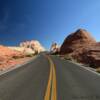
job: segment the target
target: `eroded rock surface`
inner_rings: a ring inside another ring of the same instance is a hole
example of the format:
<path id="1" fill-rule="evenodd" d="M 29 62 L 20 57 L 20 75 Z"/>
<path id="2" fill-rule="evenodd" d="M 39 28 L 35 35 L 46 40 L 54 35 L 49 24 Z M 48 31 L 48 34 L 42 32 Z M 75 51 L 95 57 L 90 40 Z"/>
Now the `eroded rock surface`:
<path id="1" fill-rule="evenodd" d="M 77 30 L 77 31 L 73 33 L 68 36 L 67 37 L 64 41 L 60 49 L 60 54 L 63 55 L 67 54 L 71 56 L 75 59 L 82 63 L 84 63 L 88 64 L 92 67 L 100 67 L 100 43 L 97 43 L 95 39 L 92 37 L 90 33 L 83 29 L 81 29 Z"/>

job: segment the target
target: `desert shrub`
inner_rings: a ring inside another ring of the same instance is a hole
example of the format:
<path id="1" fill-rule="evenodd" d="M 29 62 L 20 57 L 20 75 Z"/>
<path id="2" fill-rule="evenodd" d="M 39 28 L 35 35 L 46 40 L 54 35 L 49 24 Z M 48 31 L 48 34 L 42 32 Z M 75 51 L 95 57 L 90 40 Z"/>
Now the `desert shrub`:
<path id="1" fill-rule="evenodd" d="M 72 62 L 73 58 L 71 55 L 66 55 L 63 57 L 67 60 L 71 60 Z"/>
<path id="2" fill-rule="evenodd" d="M 35 55 L 39 54 L 38 53 L 38 51 L 35 51 Z"/>
<path id="3" fill-rule="evenodd" d="M 24 58 L 24 55 L 16 56 L 18 55 L 13 55 L 11 59 L 15 59 Z"/>
<path id="4" fill-rule="evenodd" d="M 17 59 L 21 57 L 15 55 L 16 56 L 11 57 L 14 59 Z"/>
<path id="5" fill-rule="evenodd" d="M 33 54 L 27 54 L 26 57 L 33 57 L 35 55 Z"/>
<path id="6" fill-rule="evenodd" d="M 100 68 L 98 68 L 97 67 L 96 72 L 100 73 Z"/>
<path id="7" fill-rule="evenodd" d="M 67 60 L 69 60 L 73 62 L 81 64 L 77 59 L 70 55 L 66 55 L 63 57 Z"/>

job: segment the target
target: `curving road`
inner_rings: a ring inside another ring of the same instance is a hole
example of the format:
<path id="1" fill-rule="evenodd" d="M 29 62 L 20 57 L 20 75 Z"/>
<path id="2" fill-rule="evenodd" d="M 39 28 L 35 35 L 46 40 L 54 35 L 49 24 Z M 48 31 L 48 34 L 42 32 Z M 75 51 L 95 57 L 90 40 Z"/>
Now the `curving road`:
<path id="1" fill-rule="evenodd" d="M 56 56 L 52 56 L 44 54 L 40 54 L 34 59 L 30 62 L 26 64 L 21 67 L 15 69 L 2 75 L 0 75 L 0 100 L 100 100 L 100 75 L 98 75 L 79 66 L 70 62 L 63 60 Z"/>

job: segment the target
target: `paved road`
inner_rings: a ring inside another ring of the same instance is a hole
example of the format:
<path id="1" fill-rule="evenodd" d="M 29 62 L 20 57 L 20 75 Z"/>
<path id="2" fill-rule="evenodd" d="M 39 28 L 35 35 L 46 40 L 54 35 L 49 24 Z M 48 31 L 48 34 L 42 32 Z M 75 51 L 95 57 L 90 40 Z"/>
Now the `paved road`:
<path id="1" fill-rule="evenodd" d="M 34 59 L 34 60 L 27 64 L 21 67 L 7 73 L 0 76 L 0 100 L 100 100 L 100 76 L 93 73 L 89 71 L 70 62 L 63 60 L 56 56 L 49 56 L 42 54 L 41 54 Z"/>

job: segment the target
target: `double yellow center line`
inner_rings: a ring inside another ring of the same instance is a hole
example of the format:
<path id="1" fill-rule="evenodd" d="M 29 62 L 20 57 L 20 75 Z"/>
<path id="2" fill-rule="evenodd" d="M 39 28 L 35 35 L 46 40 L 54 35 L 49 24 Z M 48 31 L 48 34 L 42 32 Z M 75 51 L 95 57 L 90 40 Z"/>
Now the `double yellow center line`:
<path id="1" fill-rule="evenodd" d="M 57 92 L 56 79 L 56 75 L 55 66 L 53 62 L 50 57 L 46 55 L 47 58 L 50 64 L 50 71 L 49 78 L 47 86 L 46 91 L 44 98 L 44 100 L 57 100 Z"/>

